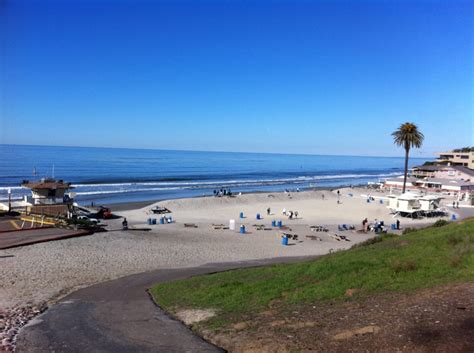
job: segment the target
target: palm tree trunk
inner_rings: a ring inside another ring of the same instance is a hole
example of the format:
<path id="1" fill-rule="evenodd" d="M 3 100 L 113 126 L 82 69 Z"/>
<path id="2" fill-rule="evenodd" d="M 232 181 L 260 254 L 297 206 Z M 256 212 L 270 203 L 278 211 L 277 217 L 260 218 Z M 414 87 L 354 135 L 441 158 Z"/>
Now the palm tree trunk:
<path id="1" fill-rule="evenodd" d="M 406 148 L 405 151 L 405 162 L 404 173 L 404 177 L 403 188 L 402 193 L 405 193 L 406 187 L 407 176 L 408 170 L 408 164 L 409 152 L 409 148 Z"/>

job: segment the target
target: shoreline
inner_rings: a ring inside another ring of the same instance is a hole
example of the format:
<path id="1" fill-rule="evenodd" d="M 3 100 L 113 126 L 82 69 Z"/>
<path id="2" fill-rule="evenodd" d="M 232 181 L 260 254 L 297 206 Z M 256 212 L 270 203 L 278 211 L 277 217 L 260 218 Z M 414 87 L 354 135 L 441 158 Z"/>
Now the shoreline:
<path id="1" fill-rule="evenodd" d="M 151 206 L 157 203 L 175 200 L 189 199 L 210 198 L 215 198 L 215 196 L 210 194 L 210 195 L 185 196 L 181 197 L 159 199 L 140 201 L 119 202 L 115 203 L 104 203 L 103 206 L 108 207 L 113 211 L 121 212 L 124 211 L 128 211 Z M 358 185 L 349 185 L 344 185 L 331 187 L 327 187 L 323 186 L 319 187 L 311 187 L 302 189 L 298 192 L 299 191 L 290 190 L 290 193 L 301 193 L 315 191 L 327 191 L 329 192 L 333 190 L 350 188 L 369 189 L 367 185 L 362 184 Z M 263 190 L 259 191 L 242 192 L 242 195 L 263 194 L 283 194 L 287 192 L 283 191 L 267 191 Z M 86 207 L 89 205 L 86 203 L 81 203 L 81 205 Z"/>

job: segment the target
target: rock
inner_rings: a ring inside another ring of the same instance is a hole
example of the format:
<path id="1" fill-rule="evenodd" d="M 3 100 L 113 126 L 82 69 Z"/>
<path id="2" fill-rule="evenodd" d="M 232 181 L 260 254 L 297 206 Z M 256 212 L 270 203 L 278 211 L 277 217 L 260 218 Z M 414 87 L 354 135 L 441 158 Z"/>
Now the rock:
<path id="1" fill-rule="evenodd" d="M 241 323 L 237 323 L 232 326 L 235 330 L 243 330 L 249 327 L 249 324 L 246 322 L 239 322 Z"/>
<path id="2" fill-rule="evenodd" d="M 306 322 L 300 322 L 292 324 L 287 325 L 285 326 L 291 329 L 295 329 L 310 328 L 317 326 L 317 323 L 315 322 L 310 321 Z"/>
<path id="3" fill-rule="evenodd" d="M 347 330 L 339 333 L 333 336 L 333 339 L 338 340 L 343 340 L 351 338 L 354 336 L 360 335 L 371 334 L 375 334 L 380 331 L 380 327 L 378 326 L 371 325 L 360 328 L 351 330 Z"/>
<path id="4" fill-rule="evenodd" d="M 0 312 L 0 353 L 10 351 L 14 351 L 15 349 L 16 340 L 19 329 L 24 326 L 33 318 L 38 314 L 42 312 L 47 308 L 45 304 L 38 307 L 33 306 L 32 304 L 28 304 L 27 306 L 8 309 Z"/>
<path id="5" fill-rule="evenodd" d="M 349 288 L 351 289 L 347 289 L 345 292 L 345 296 L 347 297 L 351 297 L 359 290 L 355 288 Z"/>
<path id="6" fill-rule="evenodd" d="M 287 322 L 284 320 L 275 320 L 277 321 L 272 321 L 270 324 L 271 327 L 275 327 L 282 326 Z"/>

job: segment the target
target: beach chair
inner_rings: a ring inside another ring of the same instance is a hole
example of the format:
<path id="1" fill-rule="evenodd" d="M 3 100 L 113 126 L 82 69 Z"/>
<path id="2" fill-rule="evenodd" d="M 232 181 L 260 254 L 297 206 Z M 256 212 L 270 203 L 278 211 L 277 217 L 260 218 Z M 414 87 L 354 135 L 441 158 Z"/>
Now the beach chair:
<path id="1" fill-rule="evenodd" d="M 330 237 L 337 241 L 339 241 L 342 239 L 336 234 L 329 234 Z"/>
<path id="2" fill-rule="evenodd" d="M 319 237 L 315 235 L 306 235 L 305 237 L 311 240 L 314 240 L 321 241 L 323 240 Z"/>

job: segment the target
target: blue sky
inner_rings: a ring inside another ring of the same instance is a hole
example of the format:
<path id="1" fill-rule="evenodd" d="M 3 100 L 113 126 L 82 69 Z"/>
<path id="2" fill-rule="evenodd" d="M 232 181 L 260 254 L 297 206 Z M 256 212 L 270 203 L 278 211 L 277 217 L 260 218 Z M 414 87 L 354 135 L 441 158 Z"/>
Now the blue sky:
<path id="1" fill-rule="evenodd" d="M 417 123 L 426 136 L 424 147 L 412 155 L 426 158 L 440 150 L 474 144 L 474 2 L 470 1 L 226 1 L 47 1 L 4 0 L 0 5 L 0 115 L 0 143 L 232 151 L 395 156 L 404 153 L 392 144 L 390 133 L 406 120 Z"/>

